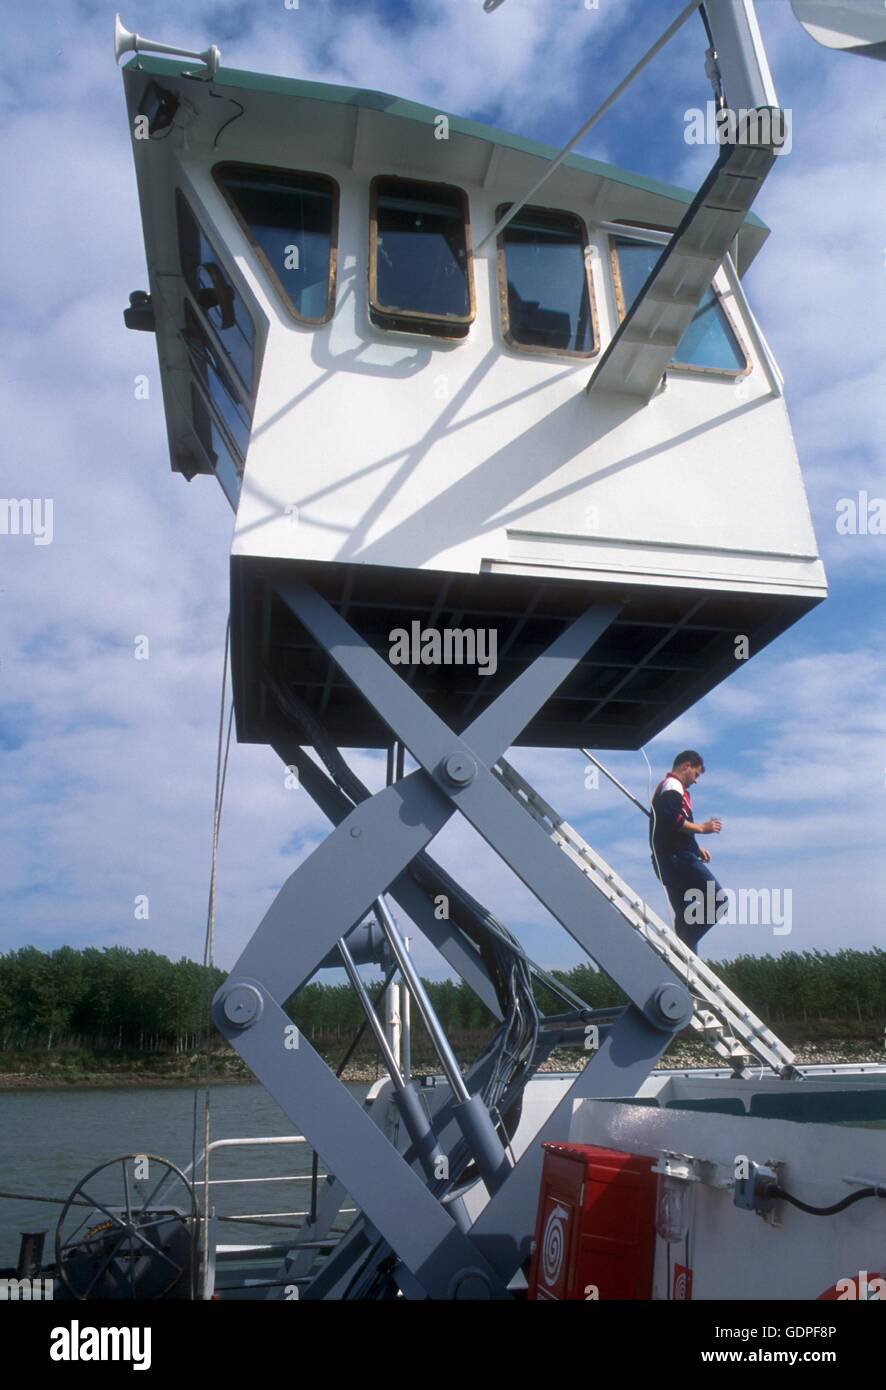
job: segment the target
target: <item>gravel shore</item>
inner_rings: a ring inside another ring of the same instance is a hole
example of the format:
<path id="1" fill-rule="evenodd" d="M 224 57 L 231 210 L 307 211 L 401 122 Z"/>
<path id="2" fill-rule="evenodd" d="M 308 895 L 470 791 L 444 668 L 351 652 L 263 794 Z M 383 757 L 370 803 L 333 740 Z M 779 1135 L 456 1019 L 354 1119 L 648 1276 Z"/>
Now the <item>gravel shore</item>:
<path id="1" fill-rule="evenodd" d="M 93 1072 L 67 1072 L 61 1065 L 49 1063 L 45 1068 L 0 1072 L 0 1090 L 143 1087 L 190 1087 L 207 1084 L 197 1064 L 174 1074 L 146 1069 Z M 798 1063 L 807 1065 L 886 1064 L 886 1049 L 870 1040 L 836 1039 L 823 1042 L 797 1042 L 792 1046 Z M 657 1065 L 657 1069 L 682 1069 L 707 1068 L 724 1065 L 714 1052 L 699 1042 L 677 1042 Z M 554 1053 L 539 1069 L 543 1072 L 579 1072 L 587 1061 L 587 1054 L 575 1050 Z M 224 1070 L 209 1077 L 209 1085 L 253 1082 L 254 1078 L 239 1061 L 233 1059 L 224 1064 Z M 358 1062 L 345 1069 L 343 1081 L 370 1084 L 382 1073 L 374 1063 Z M 419 1075 L 425 1068 L 417 1063 L 413 1070 Z M 429 1065 L 427 1071 L 437 1070 Z"/>

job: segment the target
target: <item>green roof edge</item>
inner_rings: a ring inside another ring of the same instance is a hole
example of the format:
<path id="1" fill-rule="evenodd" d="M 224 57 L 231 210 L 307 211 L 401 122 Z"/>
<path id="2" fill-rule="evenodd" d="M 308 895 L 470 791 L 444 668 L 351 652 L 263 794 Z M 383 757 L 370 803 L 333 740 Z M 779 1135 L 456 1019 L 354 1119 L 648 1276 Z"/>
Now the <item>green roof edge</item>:
<path id="1" fill-rule="evenodd" d="M 273 94 L 361 107 L 423 124 L 433 125 L 441 113 L 448 116 L 450 129 L 460 134 L 481 139 L 522 153 L 549 159 L 557 153 L 555 147 L 519 136 L 421 104 L 375 91 L 262 74 L 241 70 L 220 68 L 214 79 L 214 85 L 249 89 Z M 577 154 L 569 154 L 563 162 L 567 166 L 689 205 L 695 195 L 692 191 Z M 125 74 L 135 67 L 154 75 L 182 76 L 197 71 L 179 60 L 162 59 L 141 54 L 123 68 Z M 755 213 L 749 212 L 744 222 L 769 233 L 770 229 Z"/>

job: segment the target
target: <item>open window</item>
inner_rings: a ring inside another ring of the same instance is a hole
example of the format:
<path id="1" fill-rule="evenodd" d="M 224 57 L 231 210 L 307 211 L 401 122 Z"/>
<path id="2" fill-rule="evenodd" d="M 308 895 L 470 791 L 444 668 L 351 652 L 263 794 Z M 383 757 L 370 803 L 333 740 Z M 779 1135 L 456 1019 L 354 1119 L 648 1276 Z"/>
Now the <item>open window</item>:
<path id="1" fill-rule="evenodd" d="M 185 327 L 183 336 L 192 364 L 196 380 L 202 388 L 202 395 L 241 465 L 246 456 L 251 430 L 251 415 L 238 393 L 221 359 L 192 308 L 190 301 L 185 301 Z"/>
<path id="2" fill-rule="evenodd" d="M 369 284 L 370 317 L 375 324 L 384 328 L 458 338 L 465 337 L 475 314 L 470 232 L 466 194 L 455 186 L 380 176 L 371 181 Z"/>
<path id="3" fill-rule="evenodd" d="M 599 349 L 594 293 L 589 260 L 586 228 L 581 218 L 569 212 L 524 206 L 498 236 L 498 272 L 502 327 L 505 339 L 513 347 L 529 351 L 591 358 Z M 507 213 L 509 204 L 497 209 L 496 221 Z"/>
<path id="4" fill-rule="evenodd" d="M 327 322 L 334 313 L 337 254 L 339 191 L 337 183 L 327 176 L 242 164 L 219 164 L 213 171 L 215 180 L 290 313 L 301 323 L 317 325 Z"/>
<path id="5" fill-rule="evenodd" d="M 242 466 L 236 459 L 224 435 L 216 423 L 204 399 L 192 381 L 191 386 L 192 419 L 195 432 L 213 468 L 214 473 L 231 505 L 237 511 L 242 481 Z"/>
<path id="6" fill-rule="evenodd" d="M 751 365 L 744 347 L 728 315 L 717 290 L 712 284 L 705 293 L 689 326 L 674 353 L 670 368 L 739 376 L 748 373 Z M 611 260 L 617 307 L 620 321 L 624 318 L 666 249 L 665 245 L 642 240 L 642 236 L 616 235 L 611 238 Z"/>
<path id="7" fill-rule="evenodd" d="M 252 395 L 254 387 L 255 327 L 246 305 L 222 267 L 220 258 L 196 219 L 180 190 L 177 196 L 177 211 L 180 261 L 185 282 L 196 304 L 200 307 L 247 392 Z"/>

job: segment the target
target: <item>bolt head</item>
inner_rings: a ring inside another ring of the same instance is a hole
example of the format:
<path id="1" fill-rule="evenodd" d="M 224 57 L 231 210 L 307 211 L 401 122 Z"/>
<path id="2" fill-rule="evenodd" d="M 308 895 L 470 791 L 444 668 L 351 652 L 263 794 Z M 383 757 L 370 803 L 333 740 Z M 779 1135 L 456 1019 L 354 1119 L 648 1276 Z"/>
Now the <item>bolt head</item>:
<path id="1" fill-rule="evenodd" d="M 477 763 L 470 755 L 460 752 L 454 752 L 445 759 L 443 769 L 446 778 L 455 785 L 460 786 L 468 785 L 477 775 Z"/>
<path id="2" fill-rule="evenodd" d="M 245 1027 L 257 1021 L 261 1014 L 263 1003 L 262 996 L 257 988 L 247 983 L 233 986 L 224 998 L 223 1011 L 226 1019 L 236 1026 Z"/>
<path id="3" fill-rule="evenodd" d="M 478 1300 L 489 1301 L 493 1296 L 493 1292 L 487 1275 L 479 1269 L 467 1268 L 456 1275 L 452 1282 L 450 1297 L 454 1300 Z"/>
<path id="4" fill-rule="evenodd" d="M 687 1022 L 691 1014 L 692 1005 L 688 991 L 678 984 L 664 983 L 655 990 L 650 1002 L 649 1015 L 652 1021 L 658 1025 L 672 1026 Z"/>

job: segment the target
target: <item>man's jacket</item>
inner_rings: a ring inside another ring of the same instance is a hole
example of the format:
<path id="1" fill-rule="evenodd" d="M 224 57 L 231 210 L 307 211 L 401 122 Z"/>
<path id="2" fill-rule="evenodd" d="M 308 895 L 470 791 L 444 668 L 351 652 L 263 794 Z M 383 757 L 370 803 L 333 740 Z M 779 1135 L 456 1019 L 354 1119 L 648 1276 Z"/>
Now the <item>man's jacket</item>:
<path id="1" fill-rule="evenodd" d="M 684 829 L 685 823 L 694 821 L 690 794 L 677 777 L 669 773 L 657 787 L 652 799 L 652 815 L 650 819 L 650 847 L 652 851 L 654 866 L 656 858 L 665 874 L 674 854 L 682 851 L 691 853 L 701 859 L 701 854 L 695 835 Z"/>

